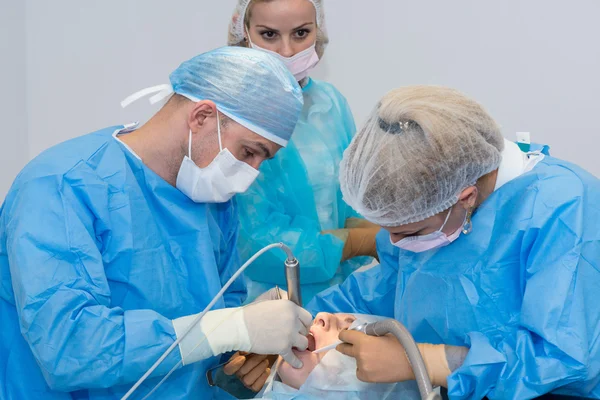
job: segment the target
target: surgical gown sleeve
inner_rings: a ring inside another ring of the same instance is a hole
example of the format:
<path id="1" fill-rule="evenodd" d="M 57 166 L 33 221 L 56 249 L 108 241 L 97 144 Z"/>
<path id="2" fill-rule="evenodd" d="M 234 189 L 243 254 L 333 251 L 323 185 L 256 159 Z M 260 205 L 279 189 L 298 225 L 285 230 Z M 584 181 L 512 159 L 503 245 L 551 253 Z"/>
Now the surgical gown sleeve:
<path id="1" fill-rule="evenodd" d="M 330 312 L 359 313 L 390 317 L 394 318 L 394 302 L 398 270 L 398 250 L 390 244 L 388 231 L 382 230 L 377 234 L 377 247 L 380 264 L 365 271 L 358 271 L 353 273 L 340 285 L 333 286 L 317 295 L 305 308 L 314 315 L 320 312 Z"/>
<path id="2" fill-rule="evenodd" d="M 231 226 L 229 233 L 225 235 L 224 242 L 220 249 L 220 257 L 218 261 L 219 273 L 221 280 L 221 285 L 224 286 L 227 282 L 237 271 L 241 267 L 239 253 L 237 247 L 239 232 L 239 224 L 226 222 L 221 226 Z M 224 300 L 226 308 L 238 307 L 244 302 L 247 296 L 246 284 L 245 284 L 242 276 L 234 281 L 224 294 Z M 215 207 L 227 207 L 227 212 L 220 211 L 219 215 L 224 215 L 229 220 L 238 220 L 237 210 L 238 208 L 234 198 L 231 203 L 219 204 Z"/>
<path id="3" fill-rule="evenodd" d="M 22 185 L 11 203 L 7 224 L 7 248 L 13 287 L 21 331 L 41 369 L 48 384 L 55 391 L 74 391 L 79 389 L 104 388 L 136 381 L 176 339 L 171 320 L 151 310 L 139 310 L 127 311 L 111 305 L 111 293 L 106 277 L 101 251 L 101 239 L 95 235 L 96 224 L 102 224 L 74 191 L 74 187 L 102 183 L 94 182 L 67 184 L 61 177 L 47 176 Z M 175 350 L 153 374 L 162 376 L 180 360 L 179 352 Z"/>
<path id="4" fill-rule="evenodd" d="M 243 196 L 240 217 L 245 242 L 241 249 L 245 260 L 267 245 L 282 242 L 291 248 L 295 256 L 301 263 L 301 284 L 328 281 L 335 273 L 341 261 L 344 242 L 332 235 L 321 235 L 318 219 L 295 213 L 292 194 L 277 190 L 277 180 L 286 178 L 275 176 L 271 169 L 265 169 L 259 178 Z M 249 267 L 248 274 L 253 280 L 282 285 L 286 284 L 283 265 L 284 267 L 285 253 L 275 250 L 266 253 L 257 260 L 256 264 Z"/>
<path id="5" fill-rule="evenodd" d="M 337 179 L 337 169 L 344 150 L 349 144 L 356 131 L 354 120 L 346 99 L 330 84 L 312 80 L 304 89 L 305 105 L 292 139 L 286 148 L 279 151 L 273 159 L 262 164 L 260 176 L 247 192 L 239 196 L 241 228 L 240 235 L 240 251 L 245 260 L 265 246 L 281 241 L 291 248 L 301 264 L 301 283 L 306 284 L 329 281 L 339 268 L 345 242 L 331 235 L 320 234 L 322 230 L 344 228 L 345 218 L 357 215 L 343 200 Z M 285 285 L 283 268 L 284 254 L 278 251 L 271 251 L 262 256 L 256 263 L 248 268 L 247 275 L 253 280 L 274 284 Z M 324 185 L 331 190 L 333 204 L 324 205 L 315 201 L 315 192 Z M 333 209 L 330 222 L 333 227 L 323 228 L 318 216 L 320 207 L 329 207 Z M 328 175 L 320 173 L 326 165 L 335 165 L 330 181 L 312 183 L 309 176 L 313 171 L 313 178 L 322 178 Z"/>
<path id="6" fill-rule="evenodd" d="M 343 116 L 342 120 L 343 120 L 345 124 L 345 128 L 344 132 L 348 133 L 348 141 L 350 142 L 354 137 L 356 133 L 356 125 L 352 113 L 350 106 L 347 101 L 345 97 L 341 96 L 340 105 L 340 109 Z M 346 203 L 343 200 L 339 203 L 344 205 L 346 209 L 345 216 L 347 218 L 358 218 L 365 219 L 362 216 Z"/>
<path id="7" fill-rule="evenodd" d="M 455 399 L 471 398 L 510 399 L 534 398 L 549 392 L 558 392 L 567 385 L 570 394 L 578 393 L 584 396 L 600 381 L 600 345 L 598 341 L 600 307 L 598 299 L 600 292 L 599 272 L 600 232 L 596 223 L 600 218 L 598 187 L 591 190 L 564 175 L 543 182 L 546 188 L 560 188 L 556 190 L 538 189 L 530 227 L 524 234 L 521 258 L 523 280 L 521 314 L 516 331 L 501 337 L 490 337 L 483 333 L 473 332 L 469 334 L 470 350 L 464 364 L 448 380 L 450 398 Z"/>

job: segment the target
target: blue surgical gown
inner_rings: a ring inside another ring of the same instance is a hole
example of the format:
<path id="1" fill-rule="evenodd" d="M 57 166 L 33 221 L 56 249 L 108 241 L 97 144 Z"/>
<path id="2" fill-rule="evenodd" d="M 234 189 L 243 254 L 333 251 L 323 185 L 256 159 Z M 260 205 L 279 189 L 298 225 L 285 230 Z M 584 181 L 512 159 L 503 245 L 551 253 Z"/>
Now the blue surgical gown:
<path id="1" fill-rule="evenodd" d="M 446 247 L 419 254 L 397 249 L 390 244 L 388 232 L 382 231 L 377 236 L 381 265 L 367 271 L 353 274 L 340 286 L 332 288 L 316 297 L 308 307 L 311 312 L 328 311 L 368 313 L 392 317 L 406 325 L 417 341 L 471 347 L 466 360 L 447 380 L 451 399 L 479 399 L 486 396 L 492 399 L 529 399 L 549 392 L 600 398 L 600 181 L 575 165 L 548 156 L 527 173 L 509 182 L 490 195 L 473 216 L 473 231 Z"/>
<path id="2" fill-rule="evenodd" d="M 339 185 L 338 174 L 340 161 L 356 130 L 353 118 L 347 101 L 332 85 L 325 82 L 310 79 L 303 89 L 304 108 L 291 140 L 286 148 L 280 150 L 273 159 L 263 163 L 260 169 L 262 174 L 246 193 L 239 196 L 241 226 L 239 244 L 241 259 L 246 259 L 262 248 L 272 243 L 282 242 L 290 246 L 301 265 L 300 275 L 303 299 L 307 300 L 320 291 L 342 281 L 348 275 L 368 260 L 364 257 L 340 264 L 344 242 L 332 235 L 322 235 L 322 231 L 344 228 L 346 218 L 359 216 L 343 201 Z M 245 271 L 249 280 L 249 299 L 276 285 L 285 286 L 284 267 L 284 253 L 274 251 L 264 255 Z"/>
<path id="3" fill-rule="evenodd" d="M 118 399 L 127 391 L 176 339 L 171 319 L 201 311 L 239 267 L 239 258 L 235 249 L 238 221 L 234 202 L 213 205 L 196 204 L 149 169 L 111 136 L 119 127 L 112 127 L 52 147 L 32 161 L 18 176 L 6 198 L 0 212 L 0 399 Z M 221 398 L 221 392 L 206 385 L 205 370 L 219 361 L 213 358 L 177 370 L 161 387 L 153 398 Z M 176 348 L 133 398 L 140 398 L 168 371 L 181 360 Z M 237 281 L 216 305 L 220 308 L 240 305 L 246 295 L 243 281 Z"/>

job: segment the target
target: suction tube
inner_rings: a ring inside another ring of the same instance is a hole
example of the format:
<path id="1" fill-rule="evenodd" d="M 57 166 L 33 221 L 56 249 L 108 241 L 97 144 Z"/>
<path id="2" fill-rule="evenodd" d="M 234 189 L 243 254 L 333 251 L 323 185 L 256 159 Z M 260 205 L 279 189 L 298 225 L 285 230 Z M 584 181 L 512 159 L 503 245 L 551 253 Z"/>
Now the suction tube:
<path id="1" fill-rule="evenodd" d="M 365 333 L 371 336 L 382 336 L 390 333 L 394 335 L 404 348 L 415 375 L 421 397 L 424 400 L 441 400 L 441 396 L 433 391 L 432 385 L 422 357 L 418 348 L 413 338 L 406 328 L 399 322 L 393 319 L 388 319 L 368 324 L 365 328 Z"/>

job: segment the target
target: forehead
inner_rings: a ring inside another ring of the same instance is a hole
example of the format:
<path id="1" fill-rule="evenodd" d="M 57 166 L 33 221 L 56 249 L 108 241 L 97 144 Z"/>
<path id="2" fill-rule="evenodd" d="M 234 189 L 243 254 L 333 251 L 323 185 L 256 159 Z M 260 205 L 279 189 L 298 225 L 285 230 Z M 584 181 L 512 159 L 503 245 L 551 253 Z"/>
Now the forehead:
<path id="1" fill-rule="evenodd" d="M 227 130 L 227 134 L 234 139 L 240 141 L 248 142 L 259 143 L 265 146 L 274 153 L 281 148 L 281 146 L 271 141 L 256 133 L 244 126 L 232 120 L 231 120 Z"/>
<path id="2" fill-rule="evenodd" d="M 316 10 L 312 2 L 308 0 L 273 0 L 269 1 L 261 1 L 251 5 L 251 9 L 249 9 L 250 23 L 254 25 L 266 25 L 270 27 L 280 26 L 279 27 L 290 25 L 290 28 L 308 22 L 316 22 Z"/>

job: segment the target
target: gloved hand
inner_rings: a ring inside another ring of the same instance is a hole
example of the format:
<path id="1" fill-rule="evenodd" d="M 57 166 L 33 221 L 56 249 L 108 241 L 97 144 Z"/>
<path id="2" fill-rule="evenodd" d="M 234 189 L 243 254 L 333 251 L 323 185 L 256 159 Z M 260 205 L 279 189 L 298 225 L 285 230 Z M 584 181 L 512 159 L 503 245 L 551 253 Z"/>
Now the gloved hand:
<path id="1" fill-rule="evenodd" d="M 247 388 L 255 392 L 259 392 L 266 382 L 270 373 L 272 365 L 276 361 L 277 357 L 276 355 L 272 356 L 249 354 L 242 352 L 238 352 L 230 358 L 230 362 L 223 367 L 223 372 L 227 375 L 231 375 L 235 374 Z"/>
<path id="2" fill-rule="evenodd" d="M 361 256 L 370 256 L 378 259 L 376 247 L 376 236 L 381 227 L 362 219 L 356 218 L 350 218 L 346 220 L 346 228 L 333 230 L 323 231 L 322 234 L 332 234 L 344 242 L 344 245 L 341 262 L 343 262 L 351 258 Z"/>
<path id="3" fill-rule="evenodd" d="M 339 335 L 339 339 L 345 342 L 337 346 L 336 350 L 345 355 L 355 358 L 357 362 L 357 378 L 363 382 L 376 383 L 390 383 L 416 379 L 403 347 L 393 335 L 388 335 L 379 337 L 366 335 L 360 332 L 347 330 L 342 330 Z"/>
<path id="4" fill-rule="evenodd" d="M 181 356 L 185 365 L 220 354 L 235 350 L 267 355 L 272 354 L 279 354 L 291 365 L 295 368 L 302 368 L 302 362 L 293 354 L 292 349 L 305 350 L 308 346 L 308 330 L 312 323 L 312 316 L 308 311 L 287 300 L 275 300 L 255 303 L 242 307 L 210 311 L 202 319 L 179 344 Z M 173 320 L 173 324 L 177 337 L 181 337 L 196 316 L 192 315 Z"/>
<path id="5" fill-rule="evenodd" d="M 378 258 L 376 246 L 376 236 L 380 229 L 379 225 L 374 227 L 366 228 L 354 228 L 348 229 L 348 238 L 345 243 L 342 256 L 342 262 L 354 257 L 361 256 L 370 256 L 376 258 Z"/>
<path id="6" fill-rule="evenodd" d="M 313 319 L 310 313 L 289 300 L 274 300 L 251 304 L 244 308 L 244 319 L 251 345 L 248 351 L 253 353 L 269 355 L 278 354 L 294 368 L 301 368 L 303 364 L 293 352 L 292 347 L 302 351 L 308 348 L 308 335 Z"/>
<path id="7" fill-rule="evenodd" d="M 266 382 L 270 373 L 272 365 L 277 359 L 278 355 L 265 355 L 251 354 L 244 352 L 238 352 L 230 358 L 229 363 L 224 366 L 223 370 L 226 375 L 231 375 L 235 374 L 245 387 L 255 392 L 259 392 Z M 288 295 L 286 291 L 278 287 L 275 287 L 259 295 L 253 302 L 254 303 L 273 300 L 288 299 Z"/>
<path id="8" fill-rule="evenodd" d="M 347 239 L 348 239 L 349 233 L 348 229 L 343 228 L 345 229 L 341 229 L 329 230 L 321 232 L 323 234 L 330 234 L 341 240 L 342 242 L 346 243 Z"/>
<path id="9" fill-rule="evenodd" d="M 399 382 L 415 379 L 414 372 L 410 364 L 404 348 L 396 338 L 390 334 L 381 337 L 369 336 L 357 331 L 344 330 L 340 332 L 339 338 L 345 342 L 337 346 L 336 350 L 343 354 L 355 358 L 357 362 L 357 378 L 362 381 L 373 383 L 386 383 Z M 442 345 L 422 344 L 417 345 L 424 361 L 429 376 L 433 385 L 447 387 L 447 378 L 451 373 L 446 355 L 446 346 Z M 463 359 L 468 349 L 460 347 L 453 347 L 458 351 L 463 353 Z"/>

